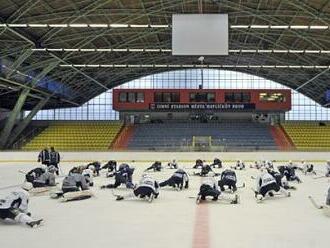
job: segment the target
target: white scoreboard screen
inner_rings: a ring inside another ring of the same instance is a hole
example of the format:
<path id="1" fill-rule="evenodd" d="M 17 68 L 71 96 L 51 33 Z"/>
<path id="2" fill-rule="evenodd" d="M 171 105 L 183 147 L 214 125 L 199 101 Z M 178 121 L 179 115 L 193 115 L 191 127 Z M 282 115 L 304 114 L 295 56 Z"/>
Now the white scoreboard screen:
<path id="1" fill-rule="evenodd" d="M 172 17 L 172 55 L 228 55 L 228 14 L 174 14 Z"/>

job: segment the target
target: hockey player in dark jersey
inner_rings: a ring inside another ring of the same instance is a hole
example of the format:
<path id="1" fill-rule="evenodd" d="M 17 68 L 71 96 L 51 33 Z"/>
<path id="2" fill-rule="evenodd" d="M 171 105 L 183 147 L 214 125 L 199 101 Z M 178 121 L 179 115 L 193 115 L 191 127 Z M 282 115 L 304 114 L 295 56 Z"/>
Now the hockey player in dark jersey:
<path id="1" fill-rule="evenodd" d="M 213 171 L 210 165 L 206 164 L 203 164 L 202 168 L 201 166 L 201 171 L 197 173 L 194 173 L 194 175 L 197 175 L 202 177 L 209 176 L 211 172 L 212 173 L 214 174 L 212 175 L 219 175 Z"/>
<path id="2" fill-rule="evenodd" d="M 209 165 L 214 168 L 217 166 L 217 168 L 222 168 L 222 161 L 220 159 L 216 158 L 215 158 L 212 164 Z"/>
<path id="3" fill-rule="evenodd" d="M 47 147 L 46 147 L 39 153 L 38 158 L 38 162 L 41 162 L 41 164 L 48 166 L 50 161 L 49 151 Z"/>
<path id="4" fill-rule="evenodd" d="M 204 180 L 203 181 L 200 187 L 199 192 L 197 196 L 196 202 L 198 205 L 201 201 L 205 201 L 207 198 L 208 197 L 212 197 L 212 201 L 218 201 L 221 194 L 221 192 L 214 178 L 208 178 Z M 227 200 L 228 201 L 232 204 L 237 204 L 238 202 L 238 194 L 237 196 L 236 194 L 234 199 L 229 199 L 222 197 L 223 200 Z"/>
<path id="5" fill-rule="evenodd" d="M 161 162 L 159 161 L 155 161 L 152 165 L 145 170 L 145 171 L 154 170 L 152 171 L 157 172 L 161 171 L 162 167 Z"/>
<path id="6" fill-rule="evenodd" d="M 55 151 L 54 147 L 51 147 L 49 155 L 50 160 L 49 165 L 52 165 L 56 167 L 57 169 L 56 174 L 59 175 L 59 170 L 60 156 L 58 152 L 56 151 Z"/>
<path id="7" fill-rule="evenodd" d="M 132 181 L 132 177 L 135 169 L 134 167 L 131 167 L 127 164 L 121 164 L 116 172 L 115 172 L 110 176 L 114 176 L 115 178 L 115 183 L 101 186 L 101 189 L 110 188 L 116 188 L 120 186 L 121 184 L 125 184 L 127 188 L 134 188 L 134 185 Z"/>
<path id="8" fill-rule="evenodd" d="M 295 174 L 295 170 L 297 169 L 297 166 L 294 166 L 292 162 L 290 161 L 288 165 L 284 166 L 278 166 L 278 169 L 281 174 L 286 177 L 287 181 L 298 181 L 296 182 L 300 183 L 302 182 L 299 177 Z"/>
<path id="9" fill-rule="evenodd" d="M 232 192 L 236 192 L 237 190 L 237 185 L 236 187 L 237 179 L 236 174 L 233 170 L 227 169 L 221 173 L 221 177 L 219 181 L 218 182 L 219 188 L 220 186 L 221 191 L 225 191 L 225 186 L 229 186 L 228 187 Z"/>
<path id="10" fill-rule="evenodd" d="M 203 165 L 203 161 L 201 159 L 197 159 L 194 166 L 192 167 L 195 169 L 201 168 Z"/>
<path id="11" fill-rule="evenodd" d="M 189 177 L 187 173 L 182 169 L 178 169 L 178 170 L 174 172 L 174 173 L 168 180 L 164 181 L 159 184 L 161 188 L 162 187 L 169 186 L 176 187 L 181 190 L 183 189 L 183 186 L 186 190 L 189 186 Z"/>

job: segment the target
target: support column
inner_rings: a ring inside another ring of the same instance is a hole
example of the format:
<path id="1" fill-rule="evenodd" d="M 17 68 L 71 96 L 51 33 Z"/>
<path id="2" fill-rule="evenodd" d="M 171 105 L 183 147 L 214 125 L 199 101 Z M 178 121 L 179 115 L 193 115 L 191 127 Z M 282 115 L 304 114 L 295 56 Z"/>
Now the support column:
<path id="1" fill-rule="evenodd" d="M 38 112 L 40 110 L 43 108 L 50 98 L 51 97 L 47 97 L 43 99 L 39 101 L 39 102 L 32 110 L 19 124 L 12 132 L 10 137 L 6 145 L 6 148 L 8 148 L 14 143 L 17 138 L 22 132 L 29 124 L 33 118 Z"/>
<path id="2" fill-rule="evenodd" d="M 18 115 L 22 109 L 23 106 L 30 91 L 30 89 L 23 89 L 23 90 L 18 99 L 14 108 L 11 112 L 9 117 L 0 135 L 0 149 L 4 149 L 8 140 L 8 138 L 17 118 Z M 44 77 L 60 63 L 60 61 L 53 61 L 55 62 L 51 63 L 46 67 L 35 77 L 31 83 L 31 87 L 33 88 L 38 82 L 38 81 Z"/>
<path id="3" fill-rule="evenodd" d="M 20 95 L 13 110 L 12 110 L 0 135 L 0 149 L 4 149 L 8 139 L 10 133 L 21 110 L 29 93 L 30 90 L 28 89 L 24 89 Z"/>

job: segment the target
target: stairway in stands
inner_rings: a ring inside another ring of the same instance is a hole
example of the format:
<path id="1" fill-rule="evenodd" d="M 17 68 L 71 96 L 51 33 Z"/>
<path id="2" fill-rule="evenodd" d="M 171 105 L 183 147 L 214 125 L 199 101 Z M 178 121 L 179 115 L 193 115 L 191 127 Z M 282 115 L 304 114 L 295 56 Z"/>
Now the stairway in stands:
<path id="1" fill-rule="evenodd" d="M 110 147 L 114 150 L 126 150 L 131 139 L 134 133 L 134 125 L 126 125 L 121 131 L 117 138 Z"/>
<path id="2" fill-rule="evenodd" d="M 270 127 L 270 131 L 277 146 L 278 146 L 279 150 L 294 150 L 295 148 L 294 144 L 293 143 L 286 133 L 284 129 L 279 125 L 280 126 L 272 126 Z"/>

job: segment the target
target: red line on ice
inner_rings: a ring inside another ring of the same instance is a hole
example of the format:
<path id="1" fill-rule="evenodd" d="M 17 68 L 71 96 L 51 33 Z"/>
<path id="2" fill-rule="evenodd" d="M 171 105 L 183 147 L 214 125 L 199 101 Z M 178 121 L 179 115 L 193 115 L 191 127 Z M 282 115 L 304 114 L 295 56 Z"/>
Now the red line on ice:
<path id="1" fill-rule="evenodd" d="M 198 205 L 197 205 L 195 221 L 194 227 L 193 240 L 193 248 L 209 248 L 210 246 L 209 222 L 209 217 L 208 204 L 206 203 L 202 203 Z"/>

